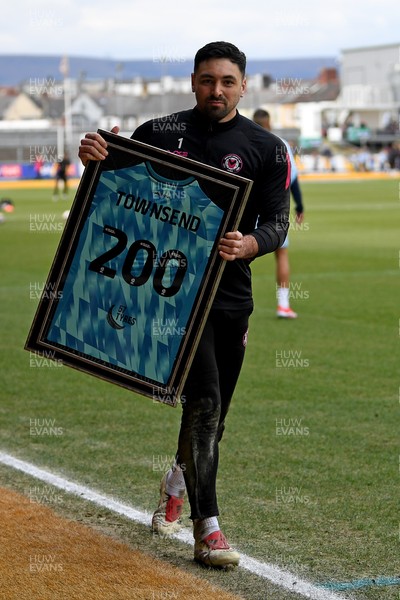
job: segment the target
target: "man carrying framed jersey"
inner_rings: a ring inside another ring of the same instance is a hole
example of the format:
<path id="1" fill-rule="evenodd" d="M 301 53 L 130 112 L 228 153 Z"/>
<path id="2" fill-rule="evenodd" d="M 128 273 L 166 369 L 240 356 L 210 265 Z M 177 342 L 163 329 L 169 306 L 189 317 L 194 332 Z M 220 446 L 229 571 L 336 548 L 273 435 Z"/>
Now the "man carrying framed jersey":
<path id="1" fill-rule="evenodd" d="M 219 243 L 219 253 L 226 265 L 183 390 L 182 417 L 175 463 L 161 481 L 161 497 L 152 522 L 153 530 L 163 534 L 175 532 L 181 527 L 181 515 L 185 492 L 187 490 L 194 527 L 194 556 L 197 561 L 215 567 L 239 564 L 239 555 L 228 543 L 219 527 L 216 488 L 219 445 L 225 426 L 225 420 L 244 358 L 249 317 L 253 309 L 250 263 L 256 257 L 273 252 L 284 242 L 288 226 L 290 169 L 286 148 L 281 140 L 239 114 L 236 107 L 246 88 L 246 57 L 235 45 L 225 42 L 211 42 L 199 50 L 195 55 L 192 87 L 197 105 L 192 109 L 149 121 L 138 127 L 131 138 L 245 177 L 254 181 L 238 230 L 225 234 Z M 106 142 L 98 133 L 88 133 L 81 141 L 79 155 L 84 165 L 90 160 L 103 160 L 107 155 Z"/>

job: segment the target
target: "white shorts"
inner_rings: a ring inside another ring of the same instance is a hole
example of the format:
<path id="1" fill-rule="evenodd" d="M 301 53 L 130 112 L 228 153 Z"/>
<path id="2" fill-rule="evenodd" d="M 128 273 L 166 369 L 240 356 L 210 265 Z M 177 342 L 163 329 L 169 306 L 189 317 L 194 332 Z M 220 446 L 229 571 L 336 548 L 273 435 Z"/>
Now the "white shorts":
<path id="1" fill-rule="evenodd" d="M 287 248 L 288 248 L 289 244 L 289 236 L 288 233 L 284 242 L 281 247 L 282 249 Z"/>

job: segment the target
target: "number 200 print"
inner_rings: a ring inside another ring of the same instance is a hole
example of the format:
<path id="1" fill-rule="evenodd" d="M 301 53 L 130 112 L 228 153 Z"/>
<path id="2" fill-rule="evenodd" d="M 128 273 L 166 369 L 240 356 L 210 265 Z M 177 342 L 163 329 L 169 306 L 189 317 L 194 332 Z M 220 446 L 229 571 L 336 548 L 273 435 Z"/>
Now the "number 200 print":
<path id="1" fill-rule="evenodd" d="M 159 258 L 154 243 L 147 240 L 135 240 L 128 249 L 127 254 L 122 266 L 122 276 L 127 283 L 132 286 L 140 286 L 145 284 L 149 279 L 156 264 L 153 279 L 153 288 L 160 296 L 169 297 L 176 295 L 180 289 L 187 270 L 187 258 L 184 253 L 176 249 L 167 250 Z M 126 249 L 128 242 L 127 235 L 123 231 L 105 224 L 103 228 L 103 234 L 117 238 L 117 244 L 90 262 L 88 269 L 106 277 L 115 278 L 116 270 L 104 264 L 117 257 Z M 132 269 L 140 251 L 144 252 L 146 257 L 140 273 L 133 275 Z M 175 273 L 172 283 L 167 287 L 163 282 L 168 267 L 175 267 Z"/>

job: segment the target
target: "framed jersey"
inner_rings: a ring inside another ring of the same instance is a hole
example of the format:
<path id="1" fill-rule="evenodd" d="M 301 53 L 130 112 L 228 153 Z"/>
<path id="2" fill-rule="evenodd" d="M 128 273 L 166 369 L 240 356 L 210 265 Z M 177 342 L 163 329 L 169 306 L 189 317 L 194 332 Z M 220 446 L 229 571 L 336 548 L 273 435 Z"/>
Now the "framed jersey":
<path id="1" fill-rule="evenodd" d="M 43 293 L 25 345 L 25 349 L 60 360 L 68 365 L 162 402 L 175 406 L 181 398 L 184 382 L 224 267 L 224 262 L 218 255 L 218 240 L 227 232 L 237 229 L 252 184 L 249 180 L 230 173 L 115 134 L 98 130 L 107 142 L 108 157 L 102 161 L 89 163 L 84 172 L 44 289 L 53 290 L 51 294 Z"/>

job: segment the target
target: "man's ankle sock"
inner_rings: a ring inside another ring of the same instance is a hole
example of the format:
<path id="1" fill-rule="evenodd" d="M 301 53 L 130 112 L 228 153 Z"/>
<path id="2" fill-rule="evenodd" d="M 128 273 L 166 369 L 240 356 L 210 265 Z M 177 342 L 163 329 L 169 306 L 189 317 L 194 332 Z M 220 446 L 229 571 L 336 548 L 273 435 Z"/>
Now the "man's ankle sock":
<path id="1" fill-rule="evenodd" d="M 209 535 L 214 532 L 219 531 L 220 527 L 219 528 L 218 518 L 216 516 L 203 519 L 194 519 L 194 535 L 195 539 L 199 541 L 202 540 Z"/>
<path id="2" fill-rule="evenodd" d="M 166 481 L 166 494 L 174 496 L 178 498 L 183 498 L 185 493 L 185 483 L 182 469 L 177 465 L 175 464 L 168 473 Z"/>

